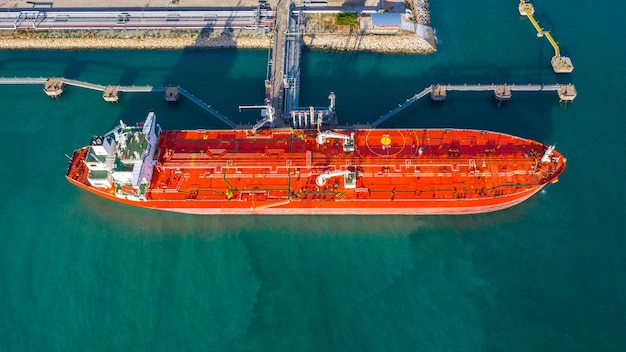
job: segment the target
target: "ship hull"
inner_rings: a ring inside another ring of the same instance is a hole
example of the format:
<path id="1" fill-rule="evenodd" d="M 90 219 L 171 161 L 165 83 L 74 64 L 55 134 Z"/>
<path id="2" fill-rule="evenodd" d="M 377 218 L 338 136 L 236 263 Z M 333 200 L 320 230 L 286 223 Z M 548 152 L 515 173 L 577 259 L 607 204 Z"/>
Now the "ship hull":
<path id="1" fill-rule="evenodd" d="M 133 200 L 116 196 L 86 185 L 68 177 L 69 182 L 89 192 L 112 201 L 132 206 L 164 211 L 197 215 L 346 215 L 466 215 L 493 212 L 506 209 L 524 202 L 542 189 L 546 184 L 540 185 L 515 194 L 489 199 L 435 200 L 417 200 L 369 201 L 365 202 L 353 201 L 336 201 L 331 204 L 313 201 L 309 202 L 282 200 L 263 202 L 214 201 L 200 201 L 196 200 L 180 201 L 173 201 Z"/>
<path id="2" fill-rule="evenodd" d="M 326 131 L 285 129 L 264 130 L 253 133 L 247 130 L 211 130 L 161 131 L 152 112 L 144 123 L 133 127 L 122 124 L 104 136 L 94 136 L 90 145 L 74 152 L 66 177 L 72 183 L 96 195 L 124 204 L 165 211 L 193 214 L 344 215 L 406 215 L 471 214 L 498 211 L 521 203 L 550 183 L 556 182 L 566 166 L 566 159 L 551 146 L 527 139 L 490 131 L 446 129 L 363 129 Z"/>

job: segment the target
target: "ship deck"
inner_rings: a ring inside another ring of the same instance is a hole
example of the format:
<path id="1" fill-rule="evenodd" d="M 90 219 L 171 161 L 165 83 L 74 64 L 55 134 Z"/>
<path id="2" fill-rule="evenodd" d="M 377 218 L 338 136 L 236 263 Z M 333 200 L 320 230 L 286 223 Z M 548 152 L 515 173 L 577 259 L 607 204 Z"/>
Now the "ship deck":
<path id="1" fill-rule="evenodd" d="M 561 156 L 555 154 L 555 162 L 541 163 L 540 159 L 547 147 L 540 143 L 503 134 L 483 131 L 453 130 L 354 130 L 354 152 L 344 152 L 343 140 L 330 138 L 321 146 L 316 141 L 317 131 L 289 130 L 266 130 L 255 136 L 246 131 L 187 131 L 163 132 L 160 137 L 158 149 L 159 156 L 148 197 L 155 200 L 190 199 L 229 199 L 265 201 L 270 200 L 394 200 L 428 198 L 446 199 L 491 198 L 520 192 L 550 181 L 562 167 Z M 325 171 L 332 174 L 322 186 L 316 181 Z M 351 185 L 341 171 L 353 173 L 356 181 Z M 351 131 L 338 131 L 348 137 Z"/>

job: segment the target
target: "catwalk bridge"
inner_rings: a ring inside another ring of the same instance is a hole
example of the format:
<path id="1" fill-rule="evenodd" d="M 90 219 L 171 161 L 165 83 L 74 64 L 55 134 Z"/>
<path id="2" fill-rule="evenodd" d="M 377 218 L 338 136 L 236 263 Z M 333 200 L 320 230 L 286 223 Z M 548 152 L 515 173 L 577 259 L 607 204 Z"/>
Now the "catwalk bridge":
<path id="1" fill-rule="evenodd" d="M 104 92 L 108 86 L 101 85 L 67 78 L 55 78 L 33 77 L 14 77 L 12 78 L 0 77 L 0 84 L 5 85 L 11 85 L 36 84 L 34 85 L 44 84 L 51 80 L 60 80 L 64 85 L 73 86 Z M 158 86 L 156 87 L 147 85 L 145 86 L 116 86 L 119 92 L 164 92 L 167 88 L 163 86 Z"/>
<path id="2" fill-rule="evenodd" d="M 511 98 L 512 91 L 529 92 L 553 91 L 558 93 L 561 102 L 573 101 L 576 96 L 576 92 L 575 87 L 571 84 L 564 85 L 558 84 L 535 84 L 521 85 L 509 84 L 463 85 L 442 85 L 438 84 L 429 86 L 420 92 L 409 98 L 406 101 L 387 113 L 370 125 L 376 127 L 387 120 L 408 107 L 425 96 L 430 95 L 432 100 L 437 101 L 443 101 L 446 97 L 448 91 L 477 92 L 493 91 L 495 98 L 499 101 L 505 101 Z"/>
<path id="3" fill-rule="evenodd" d="M 178 99 L 179 93 L 232 128 L 238 125 L 210 106 L 181 87 L 152 86 L 148 85 L 138 86 L 133 85 L 129 86 L 107 86 L 66 78 L 18 77 L 8 78 L 0 76 L 0 85 L 43 85 L 45 94 L 57 99 L 63 92 L 65 85 L 79 87 L 103 92 L 103 98 L 107 101 L 118 101 L 118 94 L 122 92 L 129 93 L 137 93 L 164 92 L 166 100 L 173 101 Z M 550 91 L 557 92 L 561 102 L 573 101 L 577 94 L 575 88 L 572 84 L 563 85 L 559 84 L 532 84 L 522 85 L 510 84 L 446 85 L 437 84 L 426 87 L 420 92 L 409 98 L 371 124 L 372 127 L 376 127 L 407 108 L 415 102 L 428 95 L 435 101 L 444 101 L 448 91 L 471 92 L 479 92 L 492 91 L 497 101 L 505 101 L 510 99 L 513 91 L 526 92 L 535 92 Z M 297 109 L 297 92 L 291 88 L 294 93 L 289 100 L 293 104 L 290 108 Z M 331 106 L 334 106 L 334 94 L 331 99 Z"/>
<path id="4" fill-rule="evenodd" d="M 0 77 L 0 85 L 43 85 L 44 92 L 50 97 L 57 98 L 62 94 L 66 86 L 73 86 L 103 92 L 103 97 L 105 101 L 112 102 L 117 102 L 119 98 L 119 93 L 143 93 L 160 92 L 165 93 L 164 98 L 168 101 L 174 101 L 178 99 L 178 95 L 181 94 L 189 100 L 211 114 L 230 127 L 235 128 L 236 124 L 218 111 L 213 108 L 181 87 L 173 87 L 142 85 L 136 85 L 124 86 L 120 85 L 114 86 L 106 86 L 88 82 L 65 78 L 24 77 L 16 77 L 10 78 L 4 77 Z"/>

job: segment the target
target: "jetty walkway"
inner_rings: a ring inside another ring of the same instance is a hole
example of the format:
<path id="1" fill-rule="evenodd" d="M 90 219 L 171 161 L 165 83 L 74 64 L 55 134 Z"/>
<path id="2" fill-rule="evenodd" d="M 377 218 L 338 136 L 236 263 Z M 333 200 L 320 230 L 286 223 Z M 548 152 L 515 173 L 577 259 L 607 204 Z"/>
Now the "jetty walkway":
<path id="1" fill-rule="evenodd" d="M 302 12 L 293 2 L 286 0 L 277 0 L 275 12 L 275 23 L 272 33 L 272 40 L 268 54 L 267 73 L 265 83 L 265 105 L 242 106 L 239 108 L 259 108 L 264 110 L 262 114 L 265 118 L 257 123 L 259 127 L 268 124 L 274 127 L 282 127 L 289 124 L 295 113 L 314 115 L 315 111 L 311 111 L 309 106 L 305 109 L 299 107 L 300 77 L 300 68 L 302 37 L 304 26 Z M 313 120 L 307 115 L 306 122 Z"/>
<path id="2" fill-rule="evenodd" d="M 559 84 L 530 84 L 526 85 L 506 84 L 449 85 L 442 85 L 439 84 L 426 87 L 422 91 L 407 99 L 406 101 L 387 113 L 370 125 L 376 127 L 387 120 L 408 107 L 425 96 L 430 95 L 432 100 L 437 101 L 441 101 L 445 100 L 448 91 L 473 92 L 478 92 L 493 91 L 495 98 L 499 101 L 505 101 L 510 99 L 512 91 L 529 92 L 554 91 L 558 93 L 561 102 L 573 101 L 577 94 L 575 88 L 572 84 L 563 85 Z"/>
<path id="3" fill-rule="evenodd" d="M 44 84 L 52 78 L 36 77 L 16 77 L 10 78 L 4 77 L 0 77 L 0 85 L 15 85 Z M 58 78 L 64 85 L 73 86 L 105 92 L 107 86 L 66 78 Z M 164 92 L 167 88 L 163 86 L 123 86 L 116 86 L 119 92 Z"/>
<path id="4" fill-rule="evenodd" d="M 178 87 L 178 91 L 184 96 L 188 99 L 208 112 L 232 128 L 233 128 L 238 124 L 236 124 L 218 111 L 214 109 L 209 105 L 205 103 L 201 100 L 182 88 Z"/>
<path id="5" fill-rule="evenodd" d="M 189 100 L 211 114 L 230 127 L 235 128 L 236 124 L 218 111 L 213 108 L 181 87 L 172 87 L 144 85 L 140 86 L 133 85 L 129 86 L 118 85 L 112 86 L 106 86 L 88 82 L 65 78 L 25 77 L 0 77 L 0 85 L 43 85 L 45 94 L 54 98 L 58 98 L 64 92 L 66 86 L 72 86 L 99 91 L 103 92 L 103 97 L 105 101 L 112 102 L 117 102 L 119 98 L 119 93 L 140 93 L 163 92 L 174 91 L 170 96 L 166 94 L 165 99 L 168 101 L 176 101 L 178 98 L 177 93 L 181 94 Z"/>
<path id="6" fill-rule="evenodd" d="M 274 45 L 272 51 L 272 69 L 269 81 L 271 87 L 269 100 L 271 105 L 274 109 L 275 113 L 280 114 L 283 112 L 283 99 L 282 95 L 283 91 L 283 77 L 284 71 L 283 71 L 285 56 L 284 52 L 289 15 L 289 10 L 286 4 L 287 1 L 278 1 L 276 12 L 276 20 L 273 37 Z"/>
<path id="7" fill-rule="evenodd" d="M 0 85 L 43 85 L 45 94 L 57 99 L 63 93 L 65 85 L 94 90 L 103 92 L 103 98 L 107 101 L 118 102 L 118 92 L 135 93 L 164 92 L 166 101 L 176 101 L 179 93 L 233 129 L 238 125 L 215 109 L 181 87 L 152 86 L 148 85 L 138 86 L 124 86 L 120 85 L 114 86 L 106 86 L 88 82 L 65 78 L 25 77 L 0 77 Z M 376 127 L 407 108 L 415 102 L 428 95 L 435 101 L 444 101 L 448 91 L 469 92 L 479 92 L 492 91 L 497 101 L 505 101 L 510 99 L 513 91 L 524 92 L 533 92 L 552 91 L 557 93 L 561 102 L 573 101 L 577 94 L 574 85 L 570 84 L 565 85 L 559 84 L 529 84 L 525 85 L 509 84 L 445 85 L 438 84 L 427 87 L 394 108 L 371 124 L 372 127 Z M 299 114 L 298 107 L 294 105 L 289 108 L 294 108 L 293 118 Z M 334 106 L 334 94 L 330 93 L 331 104 L 330 111 Z M 297 73 L 291 70 L 292 78 L 299 78 Z M 297 100 L 292 95 L 291 102 L 297 105 Z M 293 88 L 297 89 L 298 84 L 294 84 Z M 170 91 L 175 93 L 166 94 Z"/>

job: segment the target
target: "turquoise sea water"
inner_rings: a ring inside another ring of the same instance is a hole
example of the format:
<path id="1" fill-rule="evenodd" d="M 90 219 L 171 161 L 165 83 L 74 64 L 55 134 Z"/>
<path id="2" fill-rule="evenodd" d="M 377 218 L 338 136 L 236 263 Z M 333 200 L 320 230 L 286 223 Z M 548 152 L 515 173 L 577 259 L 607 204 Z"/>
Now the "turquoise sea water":
<path id="1" fill-rule="evenodd" d="M 58 102 L 43 95 L 40 86 L 0 86 L 2 160 L 0 219 L 0 350 L 7 351 L 351 351 L 408 351 L 531 350 L 626 351 L 626 263 L 624 163 L 626 122 L 622 100 L 626 55 L 622 18 L 626 5 L 558 0 L 536 3 L 536 17 L 555 37 L 576 67 L 571 75 L 555 75 L 548 64 L 553 51 L 545 39 L 537 39 L 529 21 L 518 16 L 516 1 L 457 2 L 431 1 L 432 20 L 439 40 L 439 53 L 426 56 L 315 52 L 305 51 L 302 66 L 302 104 L 324 105 L 329 90 L 336 91 L 338 115 L 343 123 L 370 122 L 432 83 L 575 83 L 579 95 L 573 103 L 562 107 L 554 93 L 514 93 L 511 101 L 498 107 L 489 93 L 450 93 L 444 104 L 434 104 L 424 98 L 385 126 L 466 127 L 496 130 L 555 144 L 568 157 L 568 167 L 558 182 L 517 207 L 496 213 L 468 216 L 408 217 L 331 217 L 191 216 L 137 209 L 105 201 L 73 187 L 64 180 L 68 154 L 122 119 L 132 123 L 154 109 L 163 128 L 221 128 L 221 124 L 187 101 L 168 106 L 159 95 L 126 94 L 119 104 L 106 104 L 99 93 L 71 87 Z M 105 84 L 179 84 L 236 121 L 254 121 L 256 113 L 236 111 L 239 104 L 259 104 L 263 98 L 266 51 L 0 51 L 0 76 L 61 76 Z"/>

